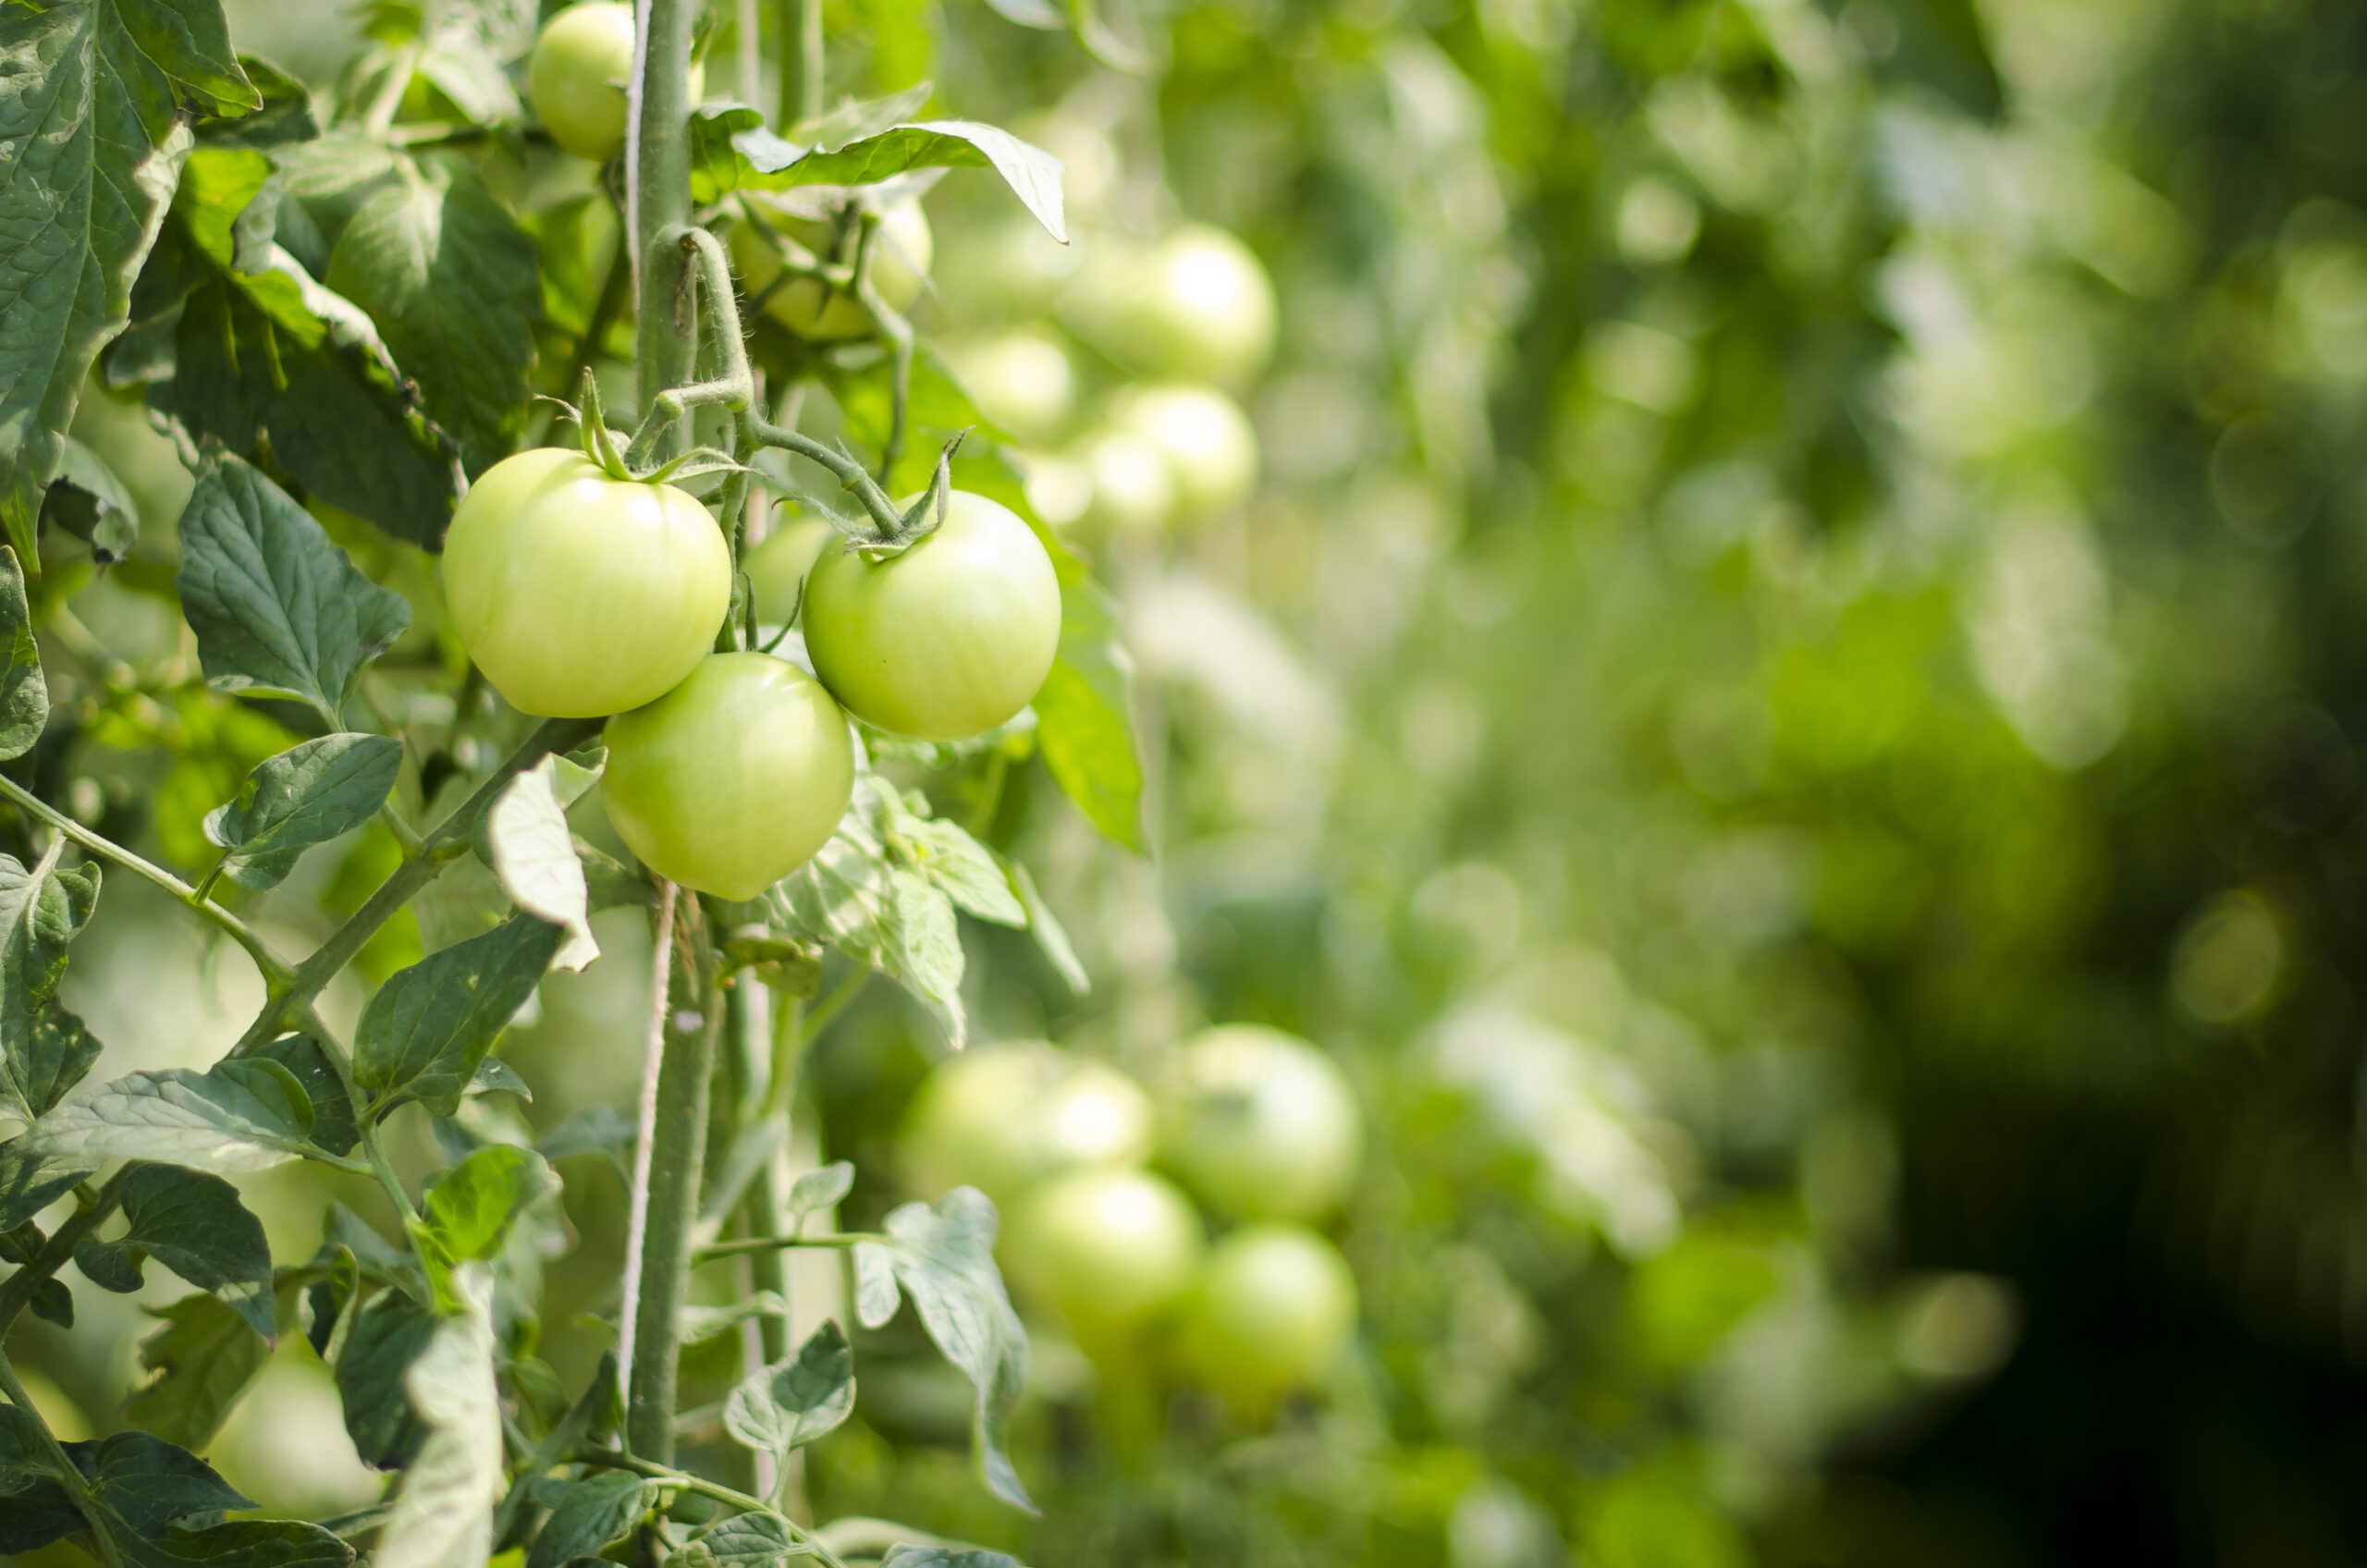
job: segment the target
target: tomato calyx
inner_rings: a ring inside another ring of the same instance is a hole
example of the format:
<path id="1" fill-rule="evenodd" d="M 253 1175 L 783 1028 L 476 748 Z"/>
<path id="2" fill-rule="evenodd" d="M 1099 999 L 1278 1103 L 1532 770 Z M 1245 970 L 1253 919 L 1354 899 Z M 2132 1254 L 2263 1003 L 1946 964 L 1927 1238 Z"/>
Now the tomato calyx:
<path id="1" fill-rule="evenodd" d="M 595 373 L 587 368 L 583 378 L 581 407 L 545 394 L 537 398 L 555 406 L 564 418 L 578 425 L 583 453 L 610 479 L 621 483 L 666 484 L 719 472 L 748 472 L 744 465 L 714 447 L 695 447 L 662 462 L 645 467 L 632 461 L 632 451 L 618 447 L 618 433 L 606 424 Z"/>

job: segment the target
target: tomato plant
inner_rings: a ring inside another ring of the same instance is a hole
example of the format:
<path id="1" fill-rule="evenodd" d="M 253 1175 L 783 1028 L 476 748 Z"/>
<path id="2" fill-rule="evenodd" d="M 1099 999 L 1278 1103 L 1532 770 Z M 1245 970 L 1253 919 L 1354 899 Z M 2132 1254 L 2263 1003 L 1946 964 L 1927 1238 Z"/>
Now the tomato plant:
<path id="1" fill-rule="evenodd" d="M 860 550 L 824 551 L 809 577 L 803 622 L 816 673 L 852 715 L 892 734 L 944 742 L 970 740 L 1011 719 L 1036 696 L 1054 661 L 1061 635 L 1061 592 L 1047 551 L 1024 521 L 1000 502 L 955 490 L 945 507 L 944 521 L 901 553 L 876 562 Z"/>
<path id="2" fill-rule="evenodd" d="M 529 58 L 526 76 L 529 97 L 545 129 L 565 151 L 598 164 L 616 158 L 626 143 L 628 107 L 625 87 L 633 71 L 634 10 L 629 0 L 579 0 L 553 16 L 543 28 Z M 694 62 L 688 77 L 688 94 L 695 102 L 703 88 L 703 69 Z"/>
<path id="3" fill-rule="evenodd" d="M 1166 1160 L 1203 1196 L 1227 1213 L 1248 1218 L 1310 1219 L 1324 1215 L 1344 1196 L 1356 1173 L 1363 1151 L 1362 1120 L 1353 1093 L 1337 1066 L 1309 1044 L 1272 1029 L 1231 1024 L 1207 1031 L 1183 1045 L 1163 1148 Z"/>
<path id="4" fill-rule="evenodd" d="M 917 199 L 892 202 L 866 225 L 864 214 L 813 216 L 751 200 L 749 220 L 732 232 L 732 251 L 743 289 L 763 301 L 768 313 L 798 337 L 817 342 L 866 337 L 874 330 L 871 317 L 853 290 L 825 277 L 783 276 L 785 251 L 808 263 L 852 264 L 863 251 L 869 284 L 890 310 L 901 311 L 912 304 L 926 284 L 934 254 L 932 231 Z"/>
<path id="5" fill-rule="evenodd" d="M 558 717 L 597 717 L 641 706 L 676 687 L 711 648 L 730 600 L 731 550 L 704 506 L 675 486 L 612 477 L 581 452 L 545 447 L 508 458 L 482 475 L 456 509 L 445 544 L 443 579 L 447 604 L 461 644 L 484 677 L 520 712 Z"/>
<path id="6" fill-rule="evenodd" d="M 1317 1232 L 1296 1224 L 1267 1222 L 1244 1227 L 1226 1235 L 1211 1248 L 1179 1334 L 1182 1354 L 1194 1377 L 1245 1406 L 1257 1407 L 1286 1390 L 1306 1385 L 1331 1369 L 1350 1341 L 1358 1311 L 1355 1276 L 1337 1249 Z"/>
<path id="7" fill-rule="evenodd" d="M 802 601 L 804 583 L 817 557 L 827 548 L 833 547 L 839 536 L 824 518 L 790 512 L 778 521 L 772 532 L 747 551 L 742 568 L 748 575 L 758 618 L 762 622 L 784 626 L 791 620 Z"/>
<path id="8" fill-rule="evenodd" d="M 1003 1250 L 1014 1277 L 1030 1294 L 1056 1309 L 1084 1341 L 1096 1348 L 1114 1347 L 1177 1305 L 1192 1288 L 1205 1247 L 1199 1218 L 1182 1193 L 1152 1172 L 1129 1169 L 1085 1168 L 1054 1177 L 1032 1188 L 1014 1208 Z"/>
<path id="9" fill-rule="evenodd" d="M 1147 1094 L 1132 1078 L 1107 1064 L 1071 1057 L 1041 1042 L 1020 1042 L 972 1049 L 940 1066 L 915 1097 L 904 1129 L 902 1162 L 910 1186 L 932 1197 L 961 1184 L 975 1186 L 1006 1207 L 1031 1184 L 1049 1174 L 1079 1166 L 1138 1165 L 1149 1157 L 1153 1133 L 1153 1110 Z"/>
<path id="10" fill-rule="evenodd" d="M 1195 519 L 1237 506 L 1256 488 L 1259 456 L 1254 429 L 1239 406 L 1216 388 L 1183 384 L 1159 384 L 1131 390 L 1118 404 L 1116 417 L 1120 428 L 1153 447 L 1166 465 L 1179 516 Z"/>

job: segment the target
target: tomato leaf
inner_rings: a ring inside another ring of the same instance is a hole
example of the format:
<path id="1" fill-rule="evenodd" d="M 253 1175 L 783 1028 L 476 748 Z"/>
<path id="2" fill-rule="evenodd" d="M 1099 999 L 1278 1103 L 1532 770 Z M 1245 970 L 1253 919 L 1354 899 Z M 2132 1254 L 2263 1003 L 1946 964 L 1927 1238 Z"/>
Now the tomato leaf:
<path id="1" fill-rule="evenodd" d="M 431 1179 L 422 1197 L 422 1215 L 418 1227 L 419 1248 L 441 1303 L 448 1308 L 458 1305 L 451 1281 L 453 1269 L 462 1262 L 491 1260 L 503 1249 L 518 1219 L 535 1202 L 556 1191 L 559 1183 L 542 1157 L 532 1150 L 507 1144 L 486 1144 Z"/>
<path id="2" fill-rule="evenodd" d="M 112 1242 L 81 1243 L 73 1254 L 77 1268 L 103 1288 L 123 1292 L 140 1288 L 141 1257 L 152 1257 L 188 1282 L 220 1297 L 267 1339 L 276 1335 L 270 1256 L 261 1223 L 240 1202 L 236 1189 L 220 1177 L 169 1165 L 140 1164 L 130 1168 L 122 1186 L 121 1211 L 129 1227 L 125 1236 Z"/>
<path id="3" fill-rule="evenodd" d="M 180 1069 L 136 1072 L 67 1099 L 39 1119 L 26 1135 L 30 1153 L 88 1161 L 125 1158 L 160 1160 L 215 1173 L 243 1173 L 266 1170 L 317 1152 L 309 1136 L 314 1117 L 309 1096 L 293 1072 L 275 1060 L 234 1058 L 201 1072 Z"/>
<path id="4" fill-rule="evenodd" d="M 526 1568 L 561 1568 L 580 1559 L 598 1559 L 604 1548 L 624 1537 L 654 1504 L 655 1488 L 639 1476 L 627 1472 L 608 1471 L 589 1476 L 569 1485 L 537 1534 L 526 1560 Z"/>
<path id="5" fill-rule="evenodd" d="M 22 1136 L 0 1144 L 0 1233 L 24 1224 L 96 1170 L 96 1166 L 86 1162 L 39 1156 L 25 1149 Z"/>
<path id="6" fill-rule="evenodd" d="M 251 1054 L 252 1060 L 276 1061 L 289 1071 L 308 1096 L 313 1115 L 308 1139 L 314 1145 L 338 1157 L 350 1153 L 360 1140 L 352 1107 L 342 1079 L 337 1075 L 317 1041 L 306 1035 L 289 1035 L 256 1047 Z"/>
<path id="7" fill-rule="evenodd" d="M 375 815 L 396 782 L 403 754 L 402 743 L 389 737 L 348 732 L 310 740 L 264 762 L 250 774 L 238 797 L 207 815 L 204 825 L 208 839 L 228 851 L 222 864 L 223 874 L 240 886 L 260 890 L 275 887 L 291 872 L 303 851 L 361 827 Z"/>
<path id="8" fill-rule="evenodd" d="M 156 1376 L 128 1397 L 123 1410 L 128 1419 L 163 1439 L 192 1449 L 204 1448 L 259 1375 L 268 1358 L 269 1345 L 242 1316 L 212 1294 L 190 1295 L 164 1309 L 147 1309 L 163 1325 L 141 1342 L 141 1366 Z"/>
<path id="9" fill-rule="evenodd" d="M 403 165 L 400 178 L 386 183 L 352 216 L 332 251 L 325 282 L 369 312 L 404 372 L 418 382 L 429 415 L 459 440 L 464 465 L 472 475 L 511 452 L 524 426 L 534 348 L 531 328 L 542 303 L 535 243 L 471 171 L 430 178 Z"/>
<path id="10" fill-rule="evenodd" d="M 137 502 L 111 467 L 86 445 L 68 435 L 63 439 L 59 466 L 47 489 L 41 514 L 42 523 L 57 527 L 90 545 L 94 561 L 104 564 L 121 559 L 138 537 Z"/>
<path id="11" fill-rule="evenodd" d="M 346 1427 L 362 1459 L 378 1469 L 396 1469 L 407 1464 L 426 1435 L 403 1390 L 403 1377 L 435 1330 L 435 1315 L 399 1291 L 387 1290 L 372 1298 L 356 1316 L 336 1366 L 336 1380 L 342 1403 Z"/>
<path id="12" fill-rule="evenodd" d="M 23 561 L 38 571 L 36 532 L 44 484 L 55 470 L 84 377 L 101 347 L 126 324 L 132 280 L 154 240 L 190 137 L 183 91 L 226 115 L 263 106 L 231 52 L 219 0 L 73 0 L 43 7 L 9 6 L 0 18 L 0 71 L 9 87 L 0 97 L 0 147 L 7 150 L 8 178 L 0 184 L 0 229 L 9 255 L 9 308 L 0 330 L 0 518 Z"/>
<path id="13" fill-rule="evenodd" d="M 552 753 L 515 778 L 487 811 L 484 820 L 487 858 L 503 889 L 522 911 L 562 927 L 568 937 L 550 962 L 553 968 L 576 973 L 599 957 L 600 949 L 589 927 L 590 888 L 566 815 L 558 777 L 562 767 L 578 776 L 587 772 Z M 582 787 L 598 776 L 595 770 Z"/>
<path id="14" fill-rule="evenodd" d="M 54 998 L 35 1011 L 29 1030 L 19 1036 L 0 1069 L 0 1108 L 31 1121 L 49 1112 L 81 1080 L 101 1053 L 102 1044 L 89 1032 L 80 1018 Z"/>
<path id="15" fill-rule="evenodd" d="M 210 1466 L 182 1448 L 143 1431 L 119 1432 L 102 1440 L 64 1445 L 66 1454 L 82 1475 L 86 1501 L 79 1511 L 54 1478 L 31 1416 L 7 1408 L 11 1418 L 0 1424 L 0 1479 L 14 1469 L 35 1479 L 0 1512 L 0 1551 L 24 1551 L 86 1528 L 102 1537 L 127 1568 L 168 1568 L 202 1562 L 217 1568 L 342 1568 L 353 1560 L 353 1550 L 327 1529 L 303 1522 L 257 1520 L 220 1523 L 225 1511 L 251 1509 L 256 1505 L 227 1485 Z"/>
<path id="16" fill-rule="evenodd" d="M 447 1568 L 449 1564 L 484 1563 L 491 1553 L 493 1512 L 505 1492 L 503 1433 L 494 1361 L 493 1272 L 486 1264 L 471 1261 L 454 1270 L 451 1282 L 459 1310 L 440 1319 L 401 1379 L 425 1433 L 379 1539 L 372 1568 Z"/>
<path id="17" fill-rule="evenodd" d="M 70 1087 L 88 1065 L 87 1035 L 76 1019 L 52 1017 L 50 1004 L 66 968 L 67 946 L 87 924 L 95 906 L 101 881 L 97 866 L 60 869 L 63 839 L 31 869 L 0 853 L 0 1110 L 31 1121 L 55 1102 L 61 1088 Z"/>
<path id="18" fill-rule="evenodd" d="M 1090 991 L 1090 977 L 1078 959 L 1064 927 L 1041 896 L 1026 865 L 1014 860 L 1005 864 L 1013 889 L 1025 911 L 1027 927 L 1044 955 L 1073 994 L 1082 997 Z"/>
<path id="19" fill-rule="evenodd" d="M 50 700 L 34 634 L 22 570 L 14 549 L 0 545 L 0 635 L 7 643 L 7 666 L 0 675 L 0 760 L 13 759 L 31 749 L 46 728 Z"/>
<path id="20" fill-rule="evenodd" d="M 734 1439 L 752 1450 L 770 1452 L 784 1461 L 798 1448 L 828 1434 L 852 1415 L 855 1396 L 851 1348 L 835 1320 L 826 1320 L 795 1354 L 748 1377 L 728 1397 L 723 1413 L 723 1425 Z"/>
<path id="21" fill-rule="evenodd" d="M 533 992 L 562 939 L 559 928 L 530 915 L 519 915 L 490 932 L 438 951 L 391 976 L 367 1003 L 356 1032 L 353 1072 L 357 1087 L 374 1092 L 372 1114 L 400 1098 L 418 1099 L 437 1116 L 452 1115 L 493 1042 Z"/>
<path id="22" fill-rule="evenodd" d="M 880 1568 L 1024 1568 L 1018 1561 L 1005 1554 L 986 1550 L 939 1547 L 922 1547 L 899 1544 L 882 1562 Z"/>
<path id="23" fill-rule="evenodd" d="M 973 1427 L 974 1446 L 986 1485 L 1000 1499 L 1032 1514 L 1036 1511 L 1003 1447 L 1008 1418 L 1025 1380 L 1026 1338 L 992 1257 L 998 1219 L 993 1203 L 975 1188 L 963 1186 L 948 1193 L 934 1205 L 910 1202 L 890 1212 L 883 1224 L 889 1242 L 858 1243 L 855 1249 L 858 1319 L 867 1328 L 882 1328 L 897 1311 L 899 1287 L 911 1296 L 925 1328 L 946 1358 L 969 1378 L 976 1392 Z"/>
<path id="24" fill-rule="evenodd" d="M 335 729 L 365 666 L 411 626 L 411 609 L 401 596 L 369 582 L 312 518 L 265 476 L 233 455 L 210 451 L 180 520 L 182 563 L 175 581 L 208 679 L 218 689 L 288 696 L 312 704 Z"/>
<path id="25" fill-rule="evenodd" d="M 926 101 L 926 84 L 908 93 L 870 105 L 848 105 L 844 120 L 828 116 L 800 129 L 818 140 L 792 142 L 767 129 L 761 112 L 742 104 L 703 104 L 692 114 L 693 199 L 705 204 L 734 190 L 783 190 L 811 186 L 854 187 L 875 184 L 922 168 L 992 167 L 1053 239 L 1067 243 L 1059 158 L 996 127 L 961 119 L 880 125 L 875 107 L 891 106 L 908 113 Z M 830 146 L 829 138 L 857 130 L 861 135 Z"/>

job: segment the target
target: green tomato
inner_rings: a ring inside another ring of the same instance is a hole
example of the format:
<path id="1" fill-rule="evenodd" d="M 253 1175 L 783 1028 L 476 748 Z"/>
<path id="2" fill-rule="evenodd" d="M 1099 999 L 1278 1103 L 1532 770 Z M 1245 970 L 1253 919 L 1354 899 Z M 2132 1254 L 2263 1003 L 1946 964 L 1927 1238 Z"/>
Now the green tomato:
<path id="1" fill-rule="evenodd" d="M 933 260 L 933 232 L 916 199 L 887 207 L 871 243 L 868 263 L 872 284 L 886 303 L 901 312 L 920 294 Z M 797 215 L 752 193 L 748 199 L 754 217 L 732 229 L 729 247 L 744 292 L 752 298 L 765 292 L 782 270 L 780 258 L 773 245 L 753 227 L 759 221 L 822 260 L 832 259 L 837 229 L 832 220 Z M 764 305 L 767 312 L 796 336 L 810 341 L 835 341 L 865 337 L 872 331 L 867 317 L 855 299 L 810 277 L 794 279 L 769 293 Z"/>
<path id="2" fill-rule="evenodd" d="M 1163 1145 L 1165 1162 L 1215 1207 L 1239 1218 L 1306 1219 L 1327 1213 L 1346 1194 L 1362 1158 L 1362 1123 L 1351 1087 L 1333 1061 L 1302 1039 L 1259 1025 L 1228 1025 L 1206 1031 L 1184 1045 Z"/>
<path id="3" fill-rule="evenodd" d="M 1264 1405 L 1283 1391 L 1313 1382 L 1336 1363 L 1355 1329 L 1359 1299 L 1353 1272 L 1336 1248 L 1320 1235 L 1297 1224 L 1267 1223 L 1245 1227 L 1223 1237 L 1212 1250 L 1184 1321 L 1180 1340 L 1183 1358 L 1196 1380 L 1251 1408 Z"/>
<path id="4" fill-rule="evenodd" d="M 1006 1207 L 1030 1183 L 1052 1172 L 1091 1166 L 1138 1165 L 1147 1158 L 1153 1141 L 1153 1110 L 1147 1095 L 1131 1077 L 1108 1064 L 1072 1057 L 1043 1042 L 1017 1042 L 970 1048 L 938 1066 L 916 1096 L 905 1126 L 901 1158 L 908 1181 L 918 1194 L 932 1200 L 956 1185 L 973 1185 Z"/>
<path id="5" fill-rule="evenodd" d="M 1054 662 L 1061 621 L 1060 586 L 1050 558 L 1030 527 L 1011 510 L 986 497 L 955 490 L 944 523 L 900 555 L 875 563 L 854 551 L 824 549 L 808 580 L 803 619 L 808 653 L 822 681 L 856 717 L 892 734 L 947 742 L 974 738 L 1009 720 L 1033 699 Z"/>
<path id="6" fill-rule="evenodd" d="M 981 232 L 964 232 L 960 248 L 962 264 L 938 282 L 948 319 L 967 323 L 1024 319 L 1045 312 L 1077 268 L 1077 248 L 1055 240 L 1032 217 L 1020 214 L 993 223 Z M 1072 172 L 1063 176 L 1064 191 L 1074 212 Z"/>
<path id="7" fill-rule="evenodd" d="M 1178 517 L 1191 519 L 1230 509 L 1247 498 L 1257 485 L 1259 463 L 1257 437 L 1246 415 L 1232 398 L 1212 387 L 1184 384 L 1163 384 L 1131 389 L 1119 399 L 1115 423 L 1159 450 L 1171 479 Z"/>
<path id="8" fill-rule="evenodd" d="M 952 348 L 948 356 L 980 414 L 1023 440 L 1050 440 L 1059 435 L 1071 415 L 1075 380 L 1066 351 L 1053 338 L 1038 330 L 1020 330 L 980 343 Z"/>
<path id="9" fill-rule="evenodd" d="M 589 717 L 619 713 L 654 700 L 681 681 L 708 652 L 730 605 L 731 576 L 730 547 L 715 521 L 698 501 L 674 486 L 613 479 L 577 450 L 553 447 L 520 452 L 480 475 L 457 508 L 447 536 L 442 570 L 450 619 L 464 647 L 489 681 L 516 709 L 542 717 Z"/>
<path id="10" fill-rule="evenodd" d="M 691 888 L 737 901 L 754 898 L 805 862 L 834 833 L 850 802 L 853 772 L 852 742 L 843 715 L 821 685 L 792 664 L 763 653 L 709 655 L 680 685 L 647 705 L 614 717 L 607 728 L 607 761 L 601 786 L 609 819 L 625 843 L 658 875 Z"/>
<path id="11" fill-rule="evenodd" d="M 1063 312 L 1084 336 L 1121 363 L 1151 375 L 1236 386 L 1254 378 L 1271 355 L 1277 308 L 1271 285 L 1257 257 L 1235 237 L 1214 227 L 1195 225 L 1180 228 L 1147 252 L 1105 238 L 1063 304 Z"/>
<path id="12" fill-rule="evenodd" d="M 770 534 L 746 553 L 742 566 L 751 582 L 759 623 L 788 625 L 800 603 L 802 584 L 810 574 L 816 560 L 837 533 L 828 521 L 786 508 Z"/>
<path id="13" fill-rule="evenodd" d="M 1197 1277 L 1203 1247 L 1202 1223 L 1186 1197 L 1165 1179 L 1137 1169 L 1087 1168 L 1055 1176 L 1026 1192 L 1011 1213 L 1003 1247 L 1013 1277 L 1033 1298 L 1059 1311 L 1090 1350 L 1144 1327 L 1184 1298 Z"/>
<path id="14" fill-rule="evenodd" d="M 635 28 L 633 6 L 622 0 L 585 0 L 555 15 L 543 28 L 527 66 L 527 91 L 536 115 L 556 142 L 569 153 L 602 165 L 615 158 L 625 145 L 628 106 L 625 86 L 632 72 Z M 694 61 L 689 71 L 689 97 L 695 104 L 704 92 L 703 67 Z"/>
<path id="15" fill-rule="evenodd" d="M 1087 480 L 1089 498 L 1083 516 L 1095 528 L 1122 533 L 1147 533 L 1160 529 L 1174 512 L 1175 481 L 1160 450 L 1143 436 L 1122 429 L 1104 429 L 1085 437 L 1075 448 L 1075 460 Z"/>

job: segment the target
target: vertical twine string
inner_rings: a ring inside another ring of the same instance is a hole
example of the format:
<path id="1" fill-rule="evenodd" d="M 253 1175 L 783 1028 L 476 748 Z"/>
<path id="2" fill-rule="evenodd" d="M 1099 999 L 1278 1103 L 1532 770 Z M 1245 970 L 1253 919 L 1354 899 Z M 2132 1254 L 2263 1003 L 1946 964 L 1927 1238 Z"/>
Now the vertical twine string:
<path id="1" fill-rule="evenodd" d="M 660 900 L 652 973 L 653 990 L 643 1078 L 638 1105 L 637 1131 L 623 1269 L 623 1292 L 619 1326 L 619 1400 L 629 1402 L 638 1303 L 645 1246 L 659 1081 L 668 1013 L 676 887 L 670 880 L 660 883 Z"/>

